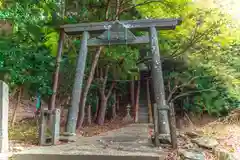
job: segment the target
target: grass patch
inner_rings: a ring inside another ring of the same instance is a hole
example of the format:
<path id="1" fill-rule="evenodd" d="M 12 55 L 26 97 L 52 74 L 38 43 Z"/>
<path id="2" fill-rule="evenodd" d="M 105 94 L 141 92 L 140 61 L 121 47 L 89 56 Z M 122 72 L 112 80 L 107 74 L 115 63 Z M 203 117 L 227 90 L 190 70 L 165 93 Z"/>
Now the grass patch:
<path id="1" fill-rule="evenodd" d="M 14 127 L 9 127 L 8 133 L 9 131 L 9 139 L 12 140 L 18 141 L 24 143 L 33 144 L 37 144 L 38 142 L 38 130 L 37 123 L 36 119 L 29 119 L 17 123 Z"/>

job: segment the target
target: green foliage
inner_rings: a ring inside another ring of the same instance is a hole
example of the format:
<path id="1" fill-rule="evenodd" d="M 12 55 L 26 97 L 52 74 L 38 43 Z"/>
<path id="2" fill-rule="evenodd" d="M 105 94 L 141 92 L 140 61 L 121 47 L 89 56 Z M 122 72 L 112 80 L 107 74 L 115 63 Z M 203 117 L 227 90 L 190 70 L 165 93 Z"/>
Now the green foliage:
<path id="1" fill-rule="evenodd" d="M 54 68 L 54 58 L 49 55 L 49 51 L 46 47 L 42 46 L 28 46 L 30 45 L 25 43 L 17 44 L 19 43 L 18 39 L 13 39 L 9 41 L 5 39 L 0 39 L 1 53 L 1 57 L 0 61 L 1 67 L 0 72 L 1 70 L 1 78 L 8 82 L 11 88 L 14 88 L 20 86 L 24 86 L 28 89 L 32 89 L 33 92 L 39 91 L 43 94 L 48 94 L 51 90 L 49 85 L 50 79 L 50 75 Z"/>
<path id="2" fill-rule="evenodd" d="M 234 108 L 239 107 L 240 95 L 240 58 L 239 54 L 240 50 L 240 37 L 239 26 L 236 26 L 231 18 L 220 10 L 211 8 L 204 8 L 200 5 L 194 3 L 190 0 L 166 0 L 158 2 L 143 4 L 147 0 L 136 0 L 135 3 L 132 1 L 124 1 L 121 6 L 118 17 L 122 19 L 153 18 L 166 18 L 183 17 L 183 24 L 171 31 L 161 31 L 159 34 L 159 43 L 164 60 L 163 65 L 164 75 L 166 87 L 166 92 L 170 95 L 171 91 L 177 87 L 171 99 L 183 104 L 185 109 L 201 113 L 206 111 L 210 114 L 221 115 Z M 9 83 L 12 89 L 22 86 L 31 93 L 38 91 L 45 95 L 51 94 L 51 84 L 53 71 L 55 66 L 54 57 L 57 53 L 58 35 L 57 27 L 64 22 L 69 23 L 104 21 L 107 17 L 110 21 L 116 18 L 117 4 L 111 0 L 109 4 L 104 0 L 89 0 L 82 1 L 68 0 L 64 1 L 50 0 L 45 1 L 23 0 L 15 1 L 0 1 L 0 20 L 13 24 L 13 31 L 11 35 L 5 35 L 0 37 L 0 79 L 3 79 Z M 110 46 L 105 48 L 99 60 L 98 67 L 103 68 L 109 64 L 110 68 L 108 76 L 108 80 L 124 80 L 129 79 L 135 76 L 130 70 L 136 68 L 139 46 L 128 46 L 128 44 L 120 46 Z M 75 73 L 75 64 L 80 42 L 78 38 L 66 36 L 63 57 L 61 62 L 59 91 L 58 98 L 62 99 L 70 95 Z M 88 96 L 87 104 L 96 106 L 96 98 L 99 85 L 95 81 L 91 86 Z M 84 80 L 88 79 L 88 74 L 91 68 L 92 60 L 96 50 L 90 47 Z M 117 82 L 116 90 L 122 94 L 128 92 L 127 83 L 123 82 Z M 136 35 L 142 34 L 137 31 Z M 137 9 L 132 6 L 137 5 Z"/>
<path id="3" fill-rule="evenodd" d="M 105 50 L 105 54 L 100 58 L 100 65 L 104 66 L 109 65 L 111 66 L 110 77 L 113 80 L 117 80 L 130 79 L 130 78 L 132 74 L 130 71 L 131 69 L 136 68 L 136 62 L 138 58 L 138 49 L 134 48 L 131 48 L 126 45 L 122 45 L 124 46 L 112 47 L 111 46 Z"/>
<path id="4" fill-rule="evenodd" d="M 172 98 L 180 100 L 183 102 L 185 109 L 201 113 L 206 111 L 210 114 L 220 115 L 225 113 L 234 108 L 239 107 L 240 101 L 239 78 L 239 64 L 240 60 L 239 56 L 239 31 L 239 26 L 236 26 L 230 16 L 218 9 L 210 8 L 205 8 L 185 0 L 169 0 L 159 5 L 150 4 L 147 6 L 137 8 L 141 13 L 143 17 L 163 18 L 176 17 L 183 17 L 183 23 L 173 31 L 162 31 L 160 35 L 161 51 L 168 59 L 174 58 L 172 61 L 164 61 L 164 66 L 163 66 L 165 77 L 166 85 L 171 84 L 171 88 L 178 87 L 185 84 L 194 77 L 199 76 L 207 76 L 208 78 L 195 79 L 193 87 L 184 87 L 176 91 L 176 92 Z M 208 89 L 212 90 L 214 91 L 208 91 Z"/>
<path id="5" fill-rule="evenodd" d="M 6 4 L 9 8 L 3 8 L 0 12 L 0 19 L 8 22 L 13 24 L 13 31 L 11 35 L 5 36 L 1 36 L 0 41 L 1 51 L 1 57 L 0 62 L 1 66 L 0 70 L 1 76 L 0 78 L 4 80 L 9 84 L 12 89 L 16 88 L 20 86 L 24 86 L 24 89 L 34 95 L 37 91 L 45 95 L 51 94 L 51 81 L 52 75 L 54 68 L 54 58 L 50 54 L 52 48 L 48 48 L 49 46 L 44 44 L 48 37 L 46 33 L 47 23 L 51 21 L 53 17 L 48 16 L 56 7 L 52 0 L 44 3 L 35 1 L 25 1 L 21 0 L 23 1 L 10 2 Z M 55 8 L 49 9 L 54 6 Z"/>

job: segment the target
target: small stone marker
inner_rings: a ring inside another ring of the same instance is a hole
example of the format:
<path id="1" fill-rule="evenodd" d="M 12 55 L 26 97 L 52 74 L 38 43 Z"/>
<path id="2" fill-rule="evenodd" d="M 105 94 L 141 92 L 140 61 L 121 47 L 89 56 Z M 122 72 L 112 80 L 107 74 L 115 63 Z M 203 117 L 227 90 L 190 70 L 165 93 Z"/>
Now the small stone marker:
<path id="1" fill-rule="evenodd" d="M 8 158 L 8 117 L 9 99 L 9 90 L 8 85 L 4 82 L 0 80 L 0 159 L 3 160 L 7 160 Z"/>
<path id="2" fill-rule="evenodd" d="M 123 120 L 129 122 L 129 121 L 133 121 L 133 119 L 130 114 L 130 110 L 131 106 L 129 105 L 126 106 L 127 110 L 127 113 Z"/>
<path id="3" fill-rule="evenodd" d="M 41 111 L 40 120 L 39 137 L 39 141 L 40 145 L 55 145 L 58 143 L 60 136 L 60 123 L 61 113 L 60 109 L 56 109 L 52 111 L 50 111 L 47 109 L 42 109 Z M 51 131 L 51 136 L 49 137 L 46 132 L 49 128 Z M 50 127 L 47 123 L 47 122 L 50 118 Z"/>

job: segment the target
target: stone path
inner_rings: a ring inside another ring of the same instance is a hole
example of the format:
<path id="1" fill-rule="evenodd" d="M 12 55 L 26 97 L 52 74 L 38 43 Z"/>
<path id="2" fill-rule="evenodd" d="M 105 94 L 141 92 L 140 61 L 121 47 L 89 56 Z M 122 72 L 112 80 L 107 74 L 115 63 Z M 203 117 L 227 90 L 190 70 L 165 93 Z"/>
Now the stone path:
<path id="1" fill-rule="evenodd" d="M 37 147 L 29 149 L 14 155 L 14 159 L 19 160 L 28 160 L 32 159 L 39 160 L 60 160 L 65 159 L 72 160 L 79 159 L 84 160 L 86 159 L 91 160 L 95 159 L 102 160 L 106 160 L 110 159 L 119 160 L 124 158 L 124 160 L 132 159 L 145 160 L 164 160 L 168 153 L 168 150 L 153 147 L 153 145 L 149 142 L 148 137 L 148 124 L 132 124 L 126 127 L 112 131 L 107 132 L 107 133 L 92 137 L 78 137 L 76 141 L 71 143 L 55 146 L 41 147 Z"/>

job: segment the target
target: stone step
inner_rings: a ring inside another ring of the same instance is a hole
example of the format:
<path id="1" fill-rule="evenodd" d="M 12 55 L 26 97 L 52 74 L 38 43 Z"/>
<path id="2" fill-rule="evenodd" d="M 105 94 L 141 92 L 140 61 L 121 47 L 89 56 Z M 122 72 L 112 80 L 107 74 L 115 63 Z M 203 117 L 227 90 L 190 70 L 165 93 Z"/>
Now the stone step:
<path id="1" fill-rule="evenodd" d="M 149 120 L 147 119 L 149 119 L 148 114 L 149 113 L 142 113 L 140 112 L 138 116 L 139 122 L 142 123 L 148 123 Z"/>
<path id="2" fill-rule="evenodd" d="M 148 104 L 139 104 L 139 108 L 140 107 L 148 108 Z"/>
<path id="3" fill-rule="evenodd" d="M 144 119 L 143 121 L 143 119 L 139 119 L 138 122 L 139 123 L 148 123 L 148 120 Z"/>
<path id="4" fill-rule="evenodd" d="M 148 106 L 148 104 L 144 103 L 139 103 L 139 106 L 144 106 L 144 107 Z"/>
<path id="5" fill-rule="evenodd" d="M 139 103 L 139 106 L 143 106 L 147 107 L 149 105 L 146 103 Z"/>
<path id="6" fill-rule="evenodd" d="M 139 118 L 138 121 L 140 123 L 148 123 L 149 119 L 148 121 L 148 118 Z"/>
<path id="7" fill-rule="evenodd" d="M 148 118 L 148 114 L 139 114 L 138 117 L 143 117 Z"/>
<path id="8" fill-rule="evenodd" d="M 141 107 L 140 106 L 138 111 L 141 112 L 148 112 L 148 108 Z"/>
<path id="9" fill-rule="evenodd" d="M 139 105 L 138 120 L 139 123 L 148 123 L 149 119 L 148 121 L 149 118 L 148 117 L 148 108 L 147 101 L 145 100 L 140 100 Z"/>
<path id="10" fill-rule="evenodd" d="M 148 114 L 143 114 L 139 113 L 138 116 L 141 117 L 148 118 Z"/>
<path id="11" fill-rule="evenodd" d="M 139 108 L 148 108 L 148 105 L 144 104 L 140 105 L 139 104 Z"/>
<path id="12" fill-rule="evenodd" d="M 139 100 L 139 104 L 147 104 L 147 100 Z"/>
<path id="13" fill-rule="evenodd" d="M 65 159 L 70 160 L 164 160 L 166 157 L 166 155 L 147 155 L 149 156 L 143 155 L 138 155 L 134 154 L 126 155 L 90 155 L 68 154 L 61 154 L 58 153 L 54 154 L 19 154 L 14 156 L 14 159 L 17 160 L 67 160 Z"/>
<path id="14" fill-rule="evenodd" d="M 148 120 L 148 116 L 143 115 L 139 115 L 139 119 L 144 119 Z"/>
<path id="15" fill-rule="evenodd" d="M 148 112 L 139 112 L 138 114 L 140 115 L 144 115 L 148 116 Z"/>

